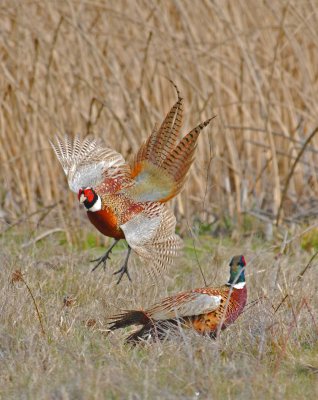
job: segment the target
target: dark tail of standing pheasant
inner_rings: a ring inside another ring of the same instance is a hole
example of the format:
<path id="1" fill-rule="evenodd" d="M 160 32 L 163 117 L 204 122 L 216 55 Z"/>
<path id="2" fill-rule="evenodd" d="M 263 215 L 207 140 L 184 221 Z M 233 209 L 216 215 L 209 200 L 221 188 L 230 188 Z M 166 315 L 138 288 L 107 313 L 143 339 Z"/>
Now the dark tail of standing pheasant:
<path id="1" fill-rule="evenodd" d="M 122 328 L 133 325 L 144 325 L 151 321 L 150 320 L 148 316 L 142 311 L 131 310 L 133 311 L 128 311 L 121 314 L 118 314 L 110 318 L 111 322 L 110 323 L 109 330 L 114 330 Z"/>
<path id="2" fill-rule="evenodd" d="M 165 338 L 174 333 L 178 328 L 180 323 L 183 323 L 181 318 L 179 322 L 177 319 L 170 319 L 158 321 L 152 320 L 144 311 L 140 311 L 132 310 L 114 316 L 109 319 L 113 321 L 111 321 L 109 327 L 111 331 L 127 327 L 133 325 L 143 325 L 141 328 L 136 330 L 129 335 L 125 340 L 126 343 L 135 344 L 141 341 L 150 339 L 151 338 L 155 338 L 161 340 Z"/>

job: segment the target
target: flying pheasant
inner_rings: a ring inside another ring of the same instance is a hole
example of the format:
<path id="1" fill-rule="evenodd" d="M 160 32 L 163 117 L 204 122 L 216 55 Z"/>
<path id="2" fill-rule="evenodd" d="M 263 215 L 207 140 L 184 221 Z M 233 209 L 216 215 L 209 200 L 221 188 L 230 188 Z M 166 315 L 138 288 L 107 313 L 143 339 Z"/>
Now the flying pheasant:
<path id="1" fill-rule="evenodd" d="M 214 338 L 216 337 L 219 331 L 224 329 L 236 320 L 242 312 L 247 300 L 247 291 L 244 272 L 246 263 L 243 255 L 233 257 L 230 263 L 230 279 L 225 285 L 214 288 L 202 288 L 180 293 L 164 299 L 150 308 L 144 311 L 131 310 L 111 317 L 110 330 L 114 330 L 132 325 L 143 325 L 143 327 L 132 333 L 125 341 L 133 343 L 151 338 L 163 339 L 171 330 L 181 326 L 194 329 L 201 334 L 207 334 Z"/>
<path id="2" fill-rule="evenodd" d="M 183 112 L 182 99 L 175 84 L 178 98 L 158 130 L 154 129 L 150 136 L 141 146 L 131 166 L 124 159 L 122 155 L 111 149 L 103 146 L 98 140 L 88 137 L 82 140 L 76 136 L 73 140 L 67 136 L 63 139 L 56 137 L 56 142 L 51 144 L 60 163 L 67 177 L 70 189 L 78 195 L 79 202 L 84 204 L 89 220 L 102 234 L 116 239 L 103 256 L 93 261 L 97 263 L 93 270 L 103 263 L 104 268 L 112 250 L 119 240 L 124 239 L 128 242 L 128 251 L 124 264 L 115 274 L 119 274 L 118 284 L 124 274 L 131 280 L 128 270 L 128 260 L 132 249 L 149 265 L 149 271 L 156 275 L 169 266 L 182 246 L 182 241 L 175 233 L 176 220 L 172 212 L 164 203 L 178 194 L 182 188 L 193 159 L 198 137 L 202 129 L 210 123 L 211 118 L 200 124 L 179 141 L 179 135 Z"/>

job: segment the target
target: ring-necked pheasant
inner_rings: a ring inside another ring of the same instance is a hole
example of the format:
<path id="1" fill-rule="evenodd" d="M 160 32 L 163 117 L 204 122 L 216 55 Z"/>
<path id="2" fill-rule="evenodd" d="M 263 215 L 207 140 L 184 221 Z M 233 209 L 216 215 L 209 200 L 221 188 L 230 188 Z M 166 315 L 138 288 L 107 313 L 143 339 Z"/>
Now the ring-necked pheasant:
<path id="1" fill-rule="evenodd" d="M 56 138 L 56 143 L 51 143 L 57 157 L 60 162 L 67 177 L 70 189 L 78 194 L 79 201 L 84 204 L 90 222 L 103 234 L 116 240 L 103 256 L 99 258 L 93 270 L 103 263 L 105 268 L 106 262 L 113 248 L 120 239 L 127 239 L 128 251 L 124 266 L 114 274 L 119 274 L 118 284 L 124 273 L 131 280 L 128 270 L 128 260 L 132 248 L 143 259 L 152 271 L 156 274 L 170 265 L 182 245 L 182 241 L 175 233 L 176 222 L 173 213 L 164 203 L 178 194 L 182 188 L 189 169 L 193 161 L 197 140 L 202 129 L 208 125 L 212 118 L 205 121 L 192 130 L 179 141 L 179 133 L 182 121 L 183 107 L 178 88 L 174 84 L 178 98 L 158 130 L 154 129 L 152 133 L 139 149 L 132 166 L 126 163 L 122 155 L 111 149 L 103 146 L 100 142 L 92 138 L 81 139 L 77 137 L 73 139 L 66 136 L 64 139 Z"/>
<path id="2" fill-rule="evenodd" d="M 233 257 L 230 263 L 230 278 L 227 284 L 214 288 L 209 287 L 196 289 L 180 293 L 162 300 L 147 310 L 138 310 L 127 311 L 121 314 L 111 317 L 109 329 L 114 330 L 132 325 L 143 325 L 143 327 L 132 333 L 125 341 L 133 343 L 151 338 L 163 339 L 170 331 L 180 326 L 193 329 L 202 334 L 207 334 L 215 338 L 219 331 L 224 329 L 236 320 L 242 312 L 247 300 L 247 291 L 244 272 L 246 263 L 243 255 Z"/>

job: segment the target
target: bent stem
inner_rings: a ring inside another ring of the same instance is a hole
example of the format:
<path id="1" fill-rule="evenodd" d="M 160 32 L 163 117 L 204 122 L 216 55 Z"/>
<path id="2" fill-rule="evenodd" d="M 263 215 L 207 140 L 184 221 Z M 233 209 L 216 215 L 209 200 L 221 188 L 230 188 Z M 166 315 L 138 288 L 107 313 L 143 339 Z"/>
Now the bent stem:
<path id="1" fill-rule="evenodd" d="M 43 325 L 41 316 L 36 302 L 32 292 L 26 281 L 22 278 L 22 282 L 24 283 L 26 287 L 29 292 L 33 302 L 37 315 L 41 329 L 41 332 L 44 337 L 45 335 L 45 331 Z"/>
<path id="2" fill-rule="evenodd" d="M 20 270 L 16 270 L 12 275 L 11 283 L 14 284 L 15 282 L 22 281 L 26 287 L 32 299 L 36 312 L 39 322 L 41 330 L 42 335 L 45 336 L 45 331 L 43 325 L 41 316 L 36 302 L 30 287 L 29 286 L 25 280 Z"/>

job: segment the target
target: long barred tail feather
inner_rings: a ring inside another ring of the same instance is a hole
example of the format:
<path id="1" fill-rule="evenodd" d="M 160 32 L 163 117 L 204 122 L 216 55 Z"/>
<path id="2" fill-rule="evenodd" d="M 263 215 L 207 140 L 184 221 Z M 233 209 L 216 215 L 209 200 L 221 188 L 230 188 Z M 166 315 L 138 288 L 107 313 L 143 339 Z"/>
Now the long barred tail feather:
<path id="1" fill-rule="evenodd" d="M 162 168 L 169 173 L 169 175 L 173 176 L 177 191 L 178 191 L 182 188 L 183 184 L 193 160 L 194 153 L 197 145 L 197 141 L 199 136 L 201 132 L 215 117 L 215 116 L 200 124 L 189 132 L 179 143 L 177 147 L 173 149 L 162 164 Z"/>
<path id="2" fill-rule="evenodd" d="M 211 121 L 214 117 L 207 120 L 198 125 L 179 141 L 180 132 L 183 114 L 183 100 L 176 85 L 171 81 L 176 90 L 178 98 L 176 103 L 172 107 L 166 116 L 159 129 L 154 129 L 150 136 L 140 148 L 135 158 L 132 168 L 132 177 L 135 183 L 127 190 L 131 195 L 140 202 L 153 201 L 165 202 L 174 197 L 181 191 L 189 169 L 193 162 L 196 147 L 198 138 L 201 132 Z"/>
<path id="3" fill-rule="evenodd" d="M 170 81 L 174 86 L 176 90 L 178 98 L 177 101 L 170 110 L 164 120 L 159 129 L 154 129 L 152 133 L 143 145 L 142 145 L 135 158 L 132 176 L 136 176 L 140 169 L 142 161 L 148 160 L 154 165 L 159 167 L 164 161 L 166 157 L 175 146 L 178 139 L 183 115 L 183 100 L 177 87 L 172 81 Z"/>

